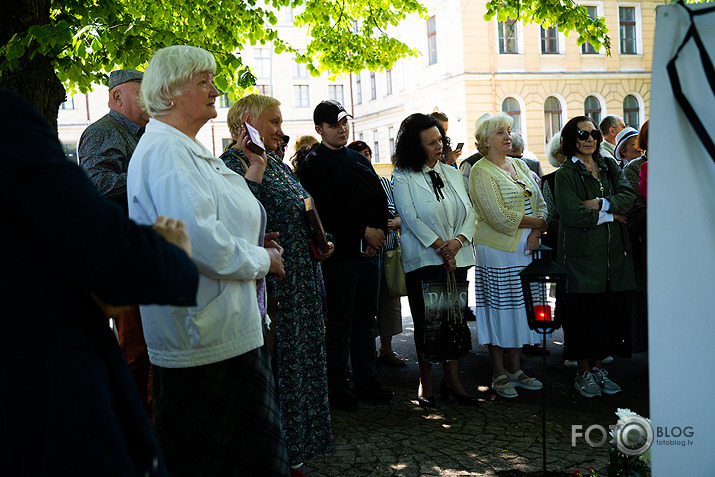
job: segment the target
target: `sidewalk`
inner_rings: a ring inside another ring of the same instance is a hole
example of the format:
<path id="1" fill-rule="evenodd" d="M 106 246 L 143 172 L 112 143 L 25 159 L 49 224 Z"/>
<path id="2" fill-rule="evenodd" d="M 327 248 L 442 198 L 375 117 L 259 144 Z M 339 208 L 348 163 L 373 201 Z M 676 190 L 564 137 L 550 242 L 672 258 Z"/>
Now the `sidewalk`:
<path id="1" fill-rule="evenodd" d="M 464 407 L 453 402 L 441 402 L 437 391 L 437 408 L 433 410 L 420 408 L 415 401 L 419 376 L 413 340 L 413 329 L 407 301 L 403 298 L 403 333 L 393 338 L 393 348 L 409 360 L 407 367 L 395 367 L 378 364 L 378 376 L 383 385 L 395 391 L 395 398 L 388 404 L 362 403 L 358 412 L 332 412 L 335 452 L 306 462 L 300 470 L 310 477 L 423 476 L 482 476 L 517 475 L 505 471 L 516 470 L 542 475 L 542 392 L 518 389 L 519 397 L 509 400 L 498 397 L 490 388 L 491 370 L 486 346 L 478 346 L 460 360 L 460 376 L 465 389 L 481 401 L 479 407 Z M 571 444 L 572 425 L 581 425 L 581 433 L 594 423 L 606 427 L 616 422 L 616 408 L 628 408 L 645 417 L 649 417 L 647 352 L 636 354 L 630 359 L 618 359 L 606 368 L 611 378 L 624 389 L 620 394 L 589 399 L 584 398 L 572 387 L 576 369 L 563 367 L 562 331 L 558 330 L 547 344 L 551 352 L 546 361 L 546 377 L 543 372 L 541 356 L 523 355 L 522 362 L 523 371 L 543 381 L 546 404 L 546 449 L 547 469 L 571 476 L 575 469 L 585 471 L 590 465 L 603 472 L 608 461 L 609 444 L 592 449 L 581 436 L 574 448 Z M 441 380 L 441 366 L 435 365 L 433 372 L 436 390 Z M 596 429 L 590 437 L 592 441 L 602 440 L 602 434 Z M 476 335 L 474 322 L 470 322 L 473 343 Z"/>

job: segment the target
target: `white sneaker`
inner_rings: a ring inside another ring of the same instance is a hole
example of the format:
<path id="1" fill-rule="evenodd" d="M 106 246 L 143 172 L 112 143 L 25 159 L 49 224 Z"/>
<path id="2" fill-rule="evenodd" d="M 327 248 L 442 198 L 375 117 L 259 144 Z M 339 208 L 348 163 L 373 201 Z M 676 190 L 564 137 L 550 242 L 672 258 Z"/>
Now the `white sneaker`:
<path id="1" fill-rule="evenodd" d="M 577 375 L 575 379 L 574 386 L 579 392 L 582 396 L 589 398 L 597 396 L 601 396 L 601 387 L 597 383 L 593 374 L 587 371 L 581 375 Z"/>
<path id="2" fill-rule="evenodd" d="M 602 360 L 602 364 L 611 364 L 614 362 L 614 358 L 610 355 L 608 356 Z"/>
<path id="3" fill-rule="evenodd" d="M 572 368 L 577 368 L 578 366 L 578 364 L 576 360 L 564 360 L 564 366 Z"/>
<path id="4" fill-rule="evenodd" d="M 608 377 L 608 372 L 603 369 L 593 368 L 593 374 L 595 381 L 599 386 L 602 392 L 606 394 L 615 394 L 621 391 L 621 387 L 612 381 Z"/>

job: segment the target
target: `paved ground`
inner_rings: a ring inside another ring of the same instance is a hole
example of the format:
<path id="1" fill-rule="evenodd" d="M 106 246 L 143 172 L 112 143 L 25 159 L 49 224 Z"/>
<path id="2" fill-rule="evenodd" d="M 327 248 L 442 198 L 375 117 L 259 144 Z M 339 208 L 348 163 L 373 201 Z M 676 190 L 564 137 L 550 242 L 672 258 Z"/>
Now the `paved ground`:
<path id="1" fill-rule="evenodd" d="M 620 407 L 628 408 L 644 416 L 649 416 L 647 352 L 636 354 L 630 359 L 618 359 L 606 368 L 611 378 L 624 389 L 620 394 L 590 399 L 583 398 L 573 388 L 575 369 L 563 367 L 562 333 L 558 330 L 547 344 L 552 353 L 547 357 L 545 376 L 541 356 L 524 356 L 522 366 L 526 373 L 545 382 L 545 392 L 519 390 L 519 397 L 509 400 L 500 398 L 490 389 L 491 371 L 486 347 L 478 346 L 460 361 L 461 380 L 468 392 L 480 399 L 481 405 L 475 408 L 438 400 L 436 410 L 419 408 L 415 400 L 419 376 L 414 347 L 412 322 L 406 300 L 403 300 L 403 333 L 394 339 L 394 348 L 410 360 L 407 367 L 377 366 L 381 383 L 395 391 L 395 399 L 387 404 L 362 403 L 358 412 L 332 412 L 335 453 L 310 460 L 300 470 L 310 477 L 419 476 L 497 476 L 508 470 L 542 471 L 542 397 L 546 403 L 546 469 L 571 476 L 575 469 L 586 470 L 590 465 L 603 472 L 608 461 L 608 445 L 593 449 L 581 437 L 574 448 L 571 444 L 572 425 L 581 425 L 583 430 L 594 424 L 605 426 L 616 423 L 615 410 Z M 441 366 L 435 366 L 434 375 L 437 385 L 441 379 Z M 595 430 L 590 439 L 597 440 L 602 436 Z M 474 338 L 476 325 L 471 321 L 470 326 Z"/>

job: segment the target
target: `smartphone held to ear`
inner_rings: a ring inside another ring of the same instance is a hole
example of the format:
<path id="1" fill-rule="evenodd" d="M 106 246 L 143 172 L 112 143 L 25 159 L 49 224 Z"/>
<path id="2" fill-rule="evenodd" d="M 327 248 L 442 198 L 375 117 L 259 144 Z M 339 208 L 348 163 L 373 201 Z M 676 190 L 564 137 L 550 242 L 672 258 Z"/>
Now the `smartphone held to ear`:
<path id="1" fill-rule="evenodd" d="M 248 135 L 247 147 L 253 152 L 260 155 L 265 152 L 265 146 L 262 141 L 259 132 L 252 126 L 246 122 L 243 122 L 243 126 L 246 131 Z"/>

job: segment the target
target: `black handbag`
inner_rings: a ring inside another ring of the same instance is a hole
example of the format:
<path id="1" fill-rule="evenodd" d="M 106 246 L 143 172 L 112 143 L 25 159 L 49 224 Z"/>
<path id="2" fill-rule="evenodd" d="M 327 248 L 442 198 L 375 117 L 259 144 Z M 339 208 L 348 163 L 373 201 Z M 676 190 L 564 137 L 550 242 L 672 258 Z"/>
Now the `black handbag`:
<path id="1" fill-rule="evenodd" d="M 449 272 L 446 280 L 431 280 L 422 282 L 425 307 L 425 341 L 422 355 L 420 359 L 427 362 L 438 362 L 453 359 L 457 359 L 472 349 L 471 334 L 463 310 L 467 305 L 469 282 L 456 282 L 455 272 Z"/>

